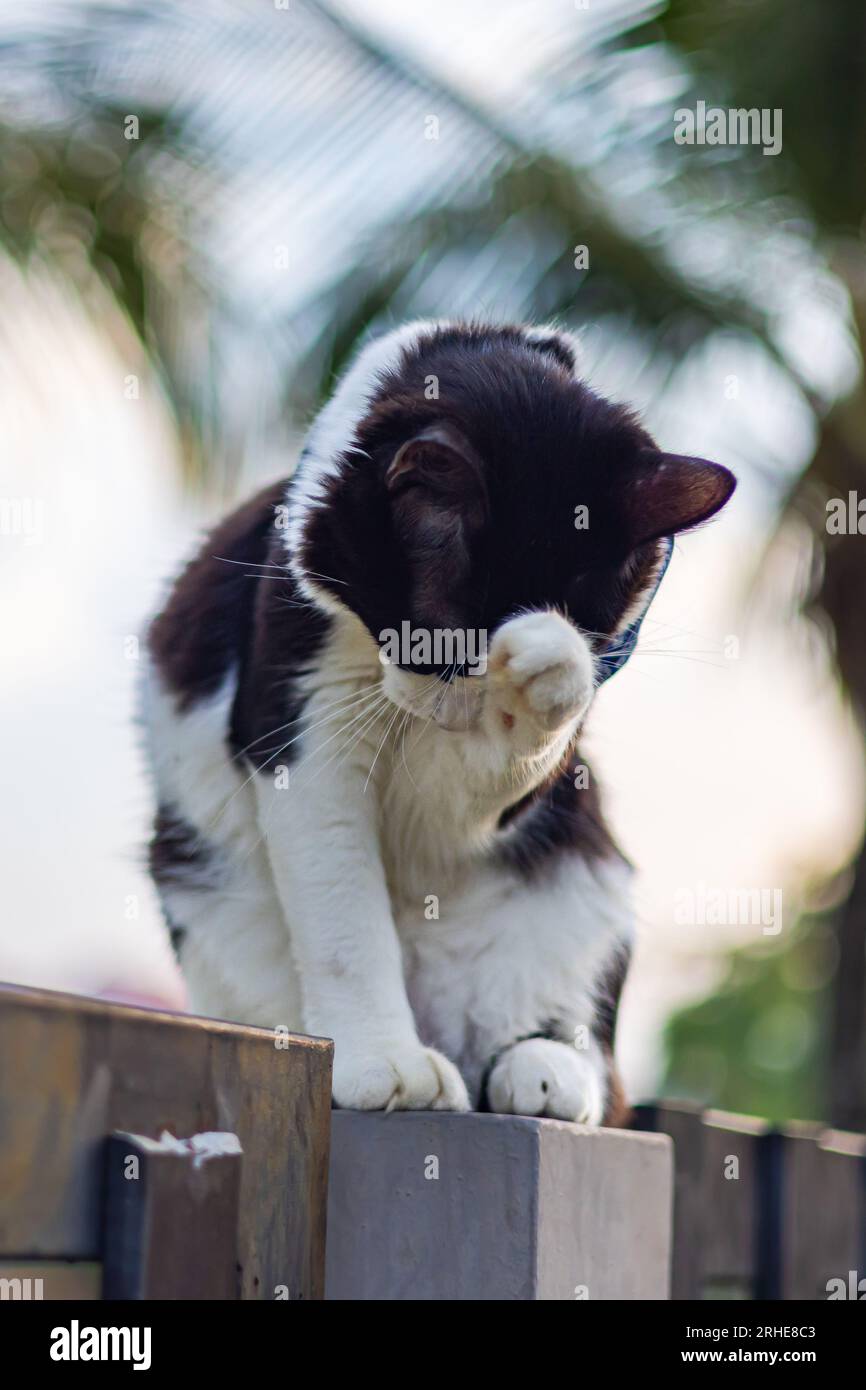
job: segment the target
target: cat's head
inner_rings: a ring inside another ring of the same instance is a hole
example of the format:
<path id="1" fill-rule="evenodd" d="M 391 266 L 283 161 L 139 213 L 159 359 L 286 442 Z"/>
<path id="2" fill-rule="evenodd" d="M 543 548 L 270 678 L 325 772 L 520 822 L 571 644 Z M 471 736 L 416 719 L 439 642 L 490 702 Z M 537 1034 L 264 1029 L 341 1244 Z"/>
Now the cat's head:
<path id="1" fill-rule="evenodd" d="M 424 323 L 409 325 L 366 346 L 314 423 L 294 484 L 295 508 L 288 539 L 292 566 L 305 590 L 332 608 L 350 608 L 380 646 L 408 634 L 460 632 L 492 636 L 504 620 L 526 610 L 555 608 L 579 627 L 595 652 L 599 681 L 622 660 L 665 566 L 673 536 L 708 519 L 724 505 L 735 488 L 734 476 L 716 463 L 662 452 L 627 409 L 602 399 L 578 378 L 574 339 L 557 329 Z M 460 663 L 433 638 L 399 648 L 397 660 L 419 676 L 454 675 Z M 480 642 L 471 637 L 466 650 L 476 654 Z"/>

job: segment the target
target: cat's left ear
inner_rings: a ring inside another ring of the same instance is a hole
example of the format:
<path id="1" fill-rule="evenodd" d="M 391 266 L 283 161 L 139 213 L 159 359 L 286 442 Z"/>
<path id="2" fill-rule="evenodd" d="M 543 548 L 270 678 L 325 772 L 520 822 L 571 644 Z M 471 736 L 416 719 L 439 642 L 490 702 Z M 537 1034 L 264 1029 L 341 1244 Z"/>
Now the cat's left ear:
<path id="1" fill-rule="evenodd" d="M 627 522 L 633 545 L 637 546 L 664 536 L 670 536 L 697 526 L 709 519 L 727 503 L 736 487 L 736 479 L 725 467 L 700 458 L 647 450 L 641 456 L 639 468 L 633 475 L 626 493 Z"/>
<path id="2" fill-rule="evenodd" d="M 411 574 L 414 599 L 421 612 L 441 611 L 452 603 L 469 576 L 472 541 L 483 527 L 487 513 L 487 494 L 482 461 L 459 431 L 445 423 L 433 426 L 407 441 L 398 450 L 385 471 L 385 485 L 389 495 L 392 521 Z"/>
<path id="3" fill-rule="evenodd" d="M 407 538 L 420 529 L 430 540 L 438 529 L 446 533 L 457 523 L 471 533 L 482 524 L 486 508 L 486 490 L 482 463 L 468 442 L 455 430 L 446 425 L 437 425 L 408 440 L 396 453 L 386 469 L 385 480 L 398 530 Z"/>

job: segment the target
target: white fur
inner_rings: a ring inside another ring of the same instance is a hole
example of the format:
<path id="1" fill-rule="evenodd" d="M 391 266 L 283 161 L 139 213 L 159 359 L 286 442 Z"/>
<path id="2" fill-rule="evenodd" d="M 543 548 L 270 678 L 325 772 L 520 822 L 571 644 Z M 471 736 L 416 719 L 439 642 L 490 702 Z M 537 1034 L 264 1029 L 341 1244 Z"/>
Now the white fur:
<path id="1" fill-rule="evenodd" d="M 575 372 L 579 364 L 582 347 L 579 336 L 554 324 L 530 326 L 523 330 L 525 339 L 530 343 L 538 344 L 554 338 L 560 339 L 564 345 L 570 349 L 575 359 Z"/>
<path id="2" fill-rule="evenodd" d="M 305 680 L 307 700 L 302 721 L 280 732 L 287 745 L 272 774 L 250 774 L 230 758 L 226 743 L 235 674 L 213 698 L 180 715 L 154 670 L 147 683 L 146 720 L 158 791 L 215 848 L 214 863 L 187 884 L 162 891 L 169 913 L 188 932 L 181 958 L 194 1009 L 268 1027 L 285 1026 L 335 1038 L 334 1096 L 338 1104 L 355 1108 L 464 1108 L 477 1097 L 485 1068 L 499 1054 L 489 1085 L 495 1108 L 599 1123 L 604 1105 L 604 1062 L 595 1043 L 585 1041 L 594 1015 L 593 982 L 631 931 L 627 873 L 618 860 L 592 869 L 580 857 L 558 856 L 547 876 L 531 883 L 491 854 L 515 832 L 496 829 L 501 812 L 559 765 L 593 696 L 593 657 L 587 641 L 568 621 L 552 611 L 523 614 L 501 627 L 490 644 L 487 672 L 448 686 L 380 664 L 377 644 L 347 608 L 329 598 L 334 621 L 324 649 Z M 384 370 L 426 325 L 413 325 L 366 349 L 314 429 L 288 536 L 294 564 L 302 526 L 338 456 L 353 445 L 355 424 Z M 518 1039 L 536 1031 L 548 1019 L 578 1043 Z"/>
<path id="3" fill-rule="evenodd" d="M 492 1069 L 489 1082 L 490 1105 L 494 1112 L 539 1115 L 597 1125 L 603 1120 L 605 1097 L 597 1055 L 585 1056 L 575 1049 L 564 1048 L 560 1043 L 548 1039 L 532 1038 L 521 1041 L 507 1050 Z"/>

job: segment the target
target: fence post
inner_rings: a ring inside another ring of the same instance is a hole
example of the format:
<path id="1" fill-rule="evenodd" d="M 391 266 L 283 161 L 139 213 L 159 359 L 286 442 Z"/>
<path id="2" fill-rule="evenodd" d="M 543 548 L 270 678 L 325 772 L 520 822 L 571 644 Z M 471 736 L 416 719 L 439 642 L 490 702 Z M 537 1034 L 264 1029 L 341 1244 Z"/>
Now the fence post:
<path id="1" fill-rule="evenodd" d="M 673 1299 L 709 1299 L 714 1300 L 778 1298 L 781 1285 L 783 1140 L 764 1120 L 712 1110 L 703 1112 L 691 1105 L 666 1102 L 636 1107 L 634 1124 L 670 1135 L 675 1145 L 675 1190 L 672 1287 Z"/>
<path id="2" fill-rule="evenodd" d="M 787 1126 L 784 1135 L 784 1164 L 782 1190 L 782 1250 L 780 1266 L 780 1298 L 810 1300 L 866 1298 L 866 1136 L 835 1131 L 819 1131 L 816 1126 Z"/>
<path id="3" fill-rule="evenodd" d="M 672 1162 L 670 1141 L 664 1136 L 585 1128 L 555 1121 L 485 1114 L 461 1115 L 429 1112 L 363 1113 L 338 1111 L 333 1114 L 327 1242 L 326 1297 L 332 1299 L 401 1300 L 527 1300 L 666 1299 L 669 1295 Z"/>
<path id="4" fill-rule="evenodd" d="M 108 1139 L 106 1161 L 106 1200 L 103 1251 L 103 1298 L 113 1300 L 189 1299 L 200 1300 L 232 1300 L 239 1297 L 238 1227 L 242 1156 L 239 1142 L 234 1134 L 199 1135 L 186 1142 L 167 1135 L 158 1140 L 127 1133 L 116 1133 Z"/>
<path id="5" fill-rule="evenodd" d="M 703 1219 L 703 1152 L 704 1130 L 700 1110 L 687 1103 L 665 1102 L 636 1106 L 633 1111 L 633 1126 L 637 1130 L 666 1134 L 673 1141 L 674 1183 L 671 1292 L 672 1300 L 689 1300 L 700 1298 L 703 1282 L 702 1241 L 695 1237 Z"/>

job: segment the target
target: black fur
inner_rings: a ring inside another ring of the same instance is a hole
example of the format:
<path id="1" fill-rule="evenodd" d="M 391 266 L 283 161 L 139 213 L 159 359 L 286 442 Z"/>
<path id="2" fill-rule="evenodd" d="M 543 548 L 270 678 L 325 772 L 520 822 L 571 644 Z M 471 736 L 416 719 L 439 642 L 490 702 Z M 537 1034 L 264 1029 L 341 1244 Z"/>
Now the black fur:
<path id="1" fill-rule="evenodd" d="M 216 861 L 213 851 L 197 830 L 179 815 L 173 806 L 162 805 L 157 810 L 149 856 L 149 868 L 154 881 L 161 886 L 176 883 L 186 886 L 196 878 L 204 881 L 210 876 Z"/>
<path id="2" fill-rule="evenodd" d="M 213 849 L 195 828 L 186 821 L 173 806 L 162 805 L 157 809 L 148 855 L 148 867 L 158 890 L 177 885 L 189 890 L 211 886 L 218 878 L 219 860 Z M 184 927 L 172 921 L 163 896 L 163 909 L 166 914 L 172 946 L 176 953 L 180 952 L 186 934 Z"/>
<path id="3" fill-rule="evenodd" d="M 498 850 L 499 857 L 527 878 L 536 876 L 547 868 L 551 858 L 559 852 L 579 846 L 582 854 L 589 860 L 622 857 L 604 822 L 600 795 L 593 779 L 585 786 L 577 784 L 575 768 L 579 758 L 573 754 L 566 759 L 558 773 L 550 780 L 508 809 L 500 818 L 500 829 L 513 828 L 513 833 L 504 838 Z"/>
<path id="4" fill-rule="evenodd" d="M 333 578 L 322 585 L 354 609 L 374 636 L 407 620 L 415 627 L 466 627 L 493 631 L 519 610 L 552 606 L 568 613 L 578 626 L 601 641 L 612 632 L 659 562 L 658 540 L 703 521 L 726 501 L 735 483 L 718 465 L 663 455 L 628 410 L 604 400 L 575 378 L 558 358 L 527 343 L 518 330 L 453 328 L 434 331 L 386 380 L 356 432 L 358 451 L 347 455 L 330 487 L 329 505 L 316 511 L 308 528 L 302 558 L 310 570 Z M 438 481 L 434 448 L 428 447 L 417 469 L 411 500 L 427 534 L 434 516 L 441 516 L 440 532 L 420 562 L 406 535 L 412 526 L 397 511 L 387 480 L 395 455 L 412 439 L 444 428 L 450 432 L 451 446 L 441 449 Z M 589 528 L 575 528 L 575 508 L 588 507 Z M 470 508 L 475 519 L 469 537 L 458 523 Z M 424 386 L 434 379 L 439 398 L 428 400 Z"/>

